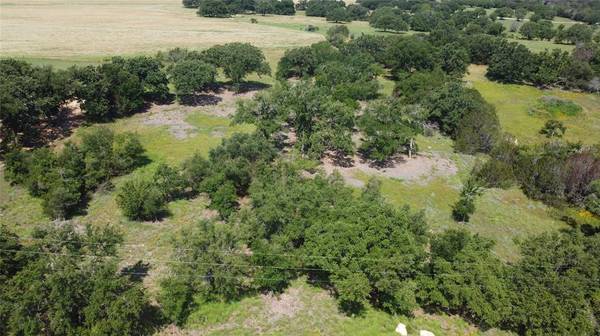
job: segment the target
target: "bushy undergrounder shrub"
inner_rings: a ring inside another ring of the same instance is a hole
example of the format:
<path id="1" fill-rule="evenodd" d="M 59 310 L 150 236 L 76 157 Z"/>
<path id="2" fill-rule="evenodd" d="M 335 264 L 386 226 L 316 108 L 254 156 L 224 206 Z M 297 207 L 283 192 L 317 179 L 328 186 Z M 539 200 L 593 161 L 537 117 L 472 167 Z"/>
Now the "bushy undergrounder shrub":
<path id="1" fill-rule="evenodd" d="M 585 205 L 588 211 L 593 213 L 598 216 L 600 216 L 600 179 L 597 179 L 590 184 L 590 191 L 589 195 L 585 198 Z"/>
<path id="2" fill-rule="evenodd" d="M 481 187 L 476 179 L 470 178 L 464 185 L 461 191 L 460 198 L 457 202 L 453 207 L 452 211 L 452 215 L 455 220 L 459 222 L 467 222 L 470 220 L 470 216 L 475 212 L 475 200 L 477 196 L 481 195 L 482 191 Z"/>
<path id="3" fill-rule="evenodd" d="M 127 180 L 119 190 L 117 196 L 117 203 L 125 216 L 133 220 L 154 220 L 160 218 L 166 211 L 165 205 L 166 199 L 162 190 L 152 181 L 146 178 L 138 178 Z"/>
<path id="4" fill-rule="evenodd" d="M 582 111 L 582 107 L 575 103 L 571 101 L 551 96 L 544 96 L 539 99 L 538 102 L 531 112 L 533 114 L 537 114 L 546 115 L 552 118 L 555 118 L 563 116 L 576 116 Z"/>
<path id="5" fill-rule="evenodd" d="M 80 207 L 85 205 L 86 193 L 94 191 L 100 184 L 108 182 L 111 177 L 127 174 L 144 162 L 144 150 L 136 136 L 130 133 L 115 134 L 107 128 L 97 127 L 83 133 L 81 144 L 78 146 L 68 142 L 62 151 L 56 154 L 45 148 L 37 149 L 31 152 L 26 152 L 18 150 L 9 154 L 6 161 L 7 169 L 6 179 L 12 183 L 25 185 L 33 196 L 42 198 L 44 211 L 51 218 L 67 218 L 75 213 Z"/>

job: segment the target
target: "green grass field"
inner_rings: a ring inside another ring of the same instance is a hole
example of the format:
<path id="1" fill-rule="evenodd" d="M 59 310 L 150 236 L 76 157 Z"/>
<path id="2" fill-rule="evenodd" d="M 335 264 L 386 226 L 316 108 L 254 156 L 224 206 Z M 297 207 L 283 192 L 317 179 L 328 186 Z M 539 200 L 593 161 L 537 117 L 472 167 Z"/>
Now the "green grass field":
<path id="1" fill-rule="evenodd" d="M 567 91 L 557 89 L 543 90 L 530 86 L 492 82 L 485 77 L 486 67 L 471 65 L 465 80 L 478 90 L 487 101 L 495 106 L 503 130 L 515 136 L 520 143 L 534 143 L 544 141 L 544 137 L 537 132 L 551 116 L 542 116 L 532 113 L 540 98 L 544 96 L 552 96 L 571 101 L 582 107 L 582 112 L 575 116 L 562 115 L 557 117 L 567 128 L 565 139 L 576 142 L 580 141 L 587 144 L 599 143 L 600 139 L 600 95 Z"/>

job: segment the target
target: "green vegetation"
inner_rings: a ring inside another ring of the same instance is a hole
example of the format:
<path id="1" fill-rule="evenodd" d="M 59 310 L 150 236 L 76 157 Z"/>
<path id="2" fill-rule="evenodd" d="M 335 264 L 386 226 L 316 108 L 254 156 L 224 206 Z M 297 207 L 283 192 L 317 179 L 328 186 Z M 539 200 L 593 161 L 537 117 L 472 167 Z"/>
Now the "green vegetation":
<path id="1" fill-rule="evenodd" d="M 544 96 L 539 99 L 538 103 L 532 110 L 532 114 L 540 114 L 555 118 L 562 117 L 574 117 L 578 115 L 583 111 L 582 107 L 571 101 L 562 99 L 556 97 L 550 96 Z"/>
<path id="2" fill-rule="evenodd" d="M 522 144 L 541 142 L 546 138 L 536 132 L 542 128 L 547 120 L 555 118 L 564 123 L 568 130 L 565 136 L 565 140 L 576 142 L 580 141 L 586 144 L 597 143 L 598 138 L 590 135 L 595 134 L 595 130 L 600 126 L 599 122 L 600 100 L 599 95 L 574 92 L 569 92 L 557 89 L 543 90 L 529 86 L 513 84 L 501 84 L 490 81 L 484 77 L 486 67 L 471 65 L 469 69 L 469 73 L 465 79 L 472 84 L 474 88 L 478 90 L 486 101 L 495 106 L 502 129 L 515 137 Z M 549 95 L 565 101 L 570 101 L 580 106 L 582 111 L 573 116 L 560 115 L 556 116 L 545 116 L 544 114 L 532 113 L 539 104 L 541 98 Z"/>
<path id="3" fill-rule="evenodd" d="M 392 335 L 397 322 L 405 323 L 412 334 L 423 328 L 442 335 L 597 335 L 600 293 L 600 153 L 598 149 L 600 41 L 592 26 L 600 9 L 588 2 L 519 3 L 478 0 L 425 1 L 361 0 L 354 4 L 327 0 L 183 0 L 180 6 L 135 0 L 120 4 L 117 13 L 104 3 L 94 3 L 94 15 L 84 15 L 87 35 L 81 32 L 79 14 L 90 4 L 44 4 L 44 16 L 32 19 L 21 14 L 23 4 L 1 4 L 3 37 L 0 66 L 0 178 L 0 334 L 19 335 L 179 334 L 307 334 Z M 71 59 L 77 66 L 59 70 L 18 61 L 7 56 L 26 56 L 42 65 L 49 57 L 62 66 Z M 54 38 L 43 43 L 30 33 L 32 20 L 54 32 Z M 119 19 L 140 31 L 134 41 Z M 64 43 L 62 39 L 95 41 L 87 44 Z M 109 27 L 97 21 L 96 17 L 112 18 Z M 60 13 L 61 33 L 56 33 L 56 12 Z M 109 28 L 110 43 L 100 41 Z"/>

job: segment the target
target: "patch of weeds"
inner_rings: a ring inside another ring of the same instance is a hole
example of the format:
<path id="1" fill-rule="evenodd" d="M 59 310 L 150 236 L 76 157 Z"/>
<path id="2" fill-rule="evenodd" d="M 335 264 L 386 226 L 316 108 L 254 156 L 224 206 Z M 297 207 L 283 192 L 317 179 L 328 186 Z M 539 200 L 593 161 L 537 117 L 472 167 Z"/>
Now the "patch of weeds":
<path id="1" fill-rule="evenodd" d="M 582 111 L 582 107 L 575 103 L 571 101 L 552 96 L 542 96 L 534 107 L 531 108 L 530 113 L 534 115 L 540 115 L 549 116 L 553 118 L 564 116 L 572 117 L 578 115 Z"/>

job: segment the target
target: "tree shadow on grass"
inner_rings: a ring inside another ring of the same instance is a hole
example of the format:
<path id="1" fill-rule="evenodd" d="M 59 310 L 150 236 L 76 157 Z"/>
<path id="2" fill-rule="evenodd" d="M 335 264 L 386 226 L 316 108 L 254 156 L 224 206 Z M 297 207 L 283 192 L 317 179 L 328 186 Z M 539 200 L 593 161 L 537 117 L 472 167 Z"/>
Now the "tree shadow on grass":
<path id="1" fill-rule="evenodd" d="M 135 264 L 124 267 L 121 271 L 121 275 L 128 277 L 132 281 L 136 282 L 140 282 L 147 276 L 150 269 L 150 264 L 139 260 Z"/>
<path id="2" fill-rule="evenodd" d="M 344 168 L 352 167 L 354 164 L 354 159 L 350 156 L 342 152 L 338 151 L 335 151 L 327 153 L 327 155 L 332 161 L 334 165 L 341 167 L 346 167 Z"/>
<path id="3" fill-rule="evenodd" d="M 225 89 L 233 92 L 236 94 L 242 94 L 257 91 L 263 90 L 272 87 L 272 85 L 256 81 L 247 81 L 237 84 L 237 85 L 231 82 L 218 83 L 212 88 L 214 92 L 218 93 L 222 93 Z"/>
<path id="4" fill-rule="evenodd" d="M 207 106 L 216 105 L 222 101 L 222 98 L 216 95 L 212 94 L 195 94 L 191 95 L 187 95 L 180 97 L 180 104 L 187 106 L 195 106 L 193 107 L 202 106 Z"/>

